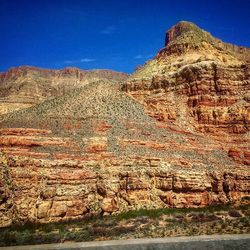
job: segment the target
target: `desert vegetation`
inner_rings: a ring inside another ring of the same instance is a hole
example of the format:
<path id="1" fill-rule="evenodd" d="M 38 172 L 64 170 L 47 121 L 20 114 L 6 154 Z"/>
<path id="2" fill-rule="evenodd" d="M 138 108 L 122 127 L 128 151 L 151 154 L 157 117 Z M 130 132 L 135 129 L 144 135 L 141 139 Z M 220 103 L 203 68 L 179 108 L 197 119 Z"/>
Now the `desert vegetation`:
<path id="1" fill-rule="evenodd" d="M 87 217 L 83 220 L 41 224 L 31 224 L 19 225 L 0 229 L 0 246 L 11 245 L 37 244 L 48 243 L 55 243 L 73 241 L 72 242 L 102 240 L 121 239 L 151 237 L 158 237 L 211 234 L 223 234 L 246 233 L 250 233 L 250 206 L 245 204 L 240 206 L 224 205 L 218 205 L 202 208 L 163 209 L 149 210 L 146 209 L 134 210 L 115 215 L 105 216 L 97 216 Z"/>

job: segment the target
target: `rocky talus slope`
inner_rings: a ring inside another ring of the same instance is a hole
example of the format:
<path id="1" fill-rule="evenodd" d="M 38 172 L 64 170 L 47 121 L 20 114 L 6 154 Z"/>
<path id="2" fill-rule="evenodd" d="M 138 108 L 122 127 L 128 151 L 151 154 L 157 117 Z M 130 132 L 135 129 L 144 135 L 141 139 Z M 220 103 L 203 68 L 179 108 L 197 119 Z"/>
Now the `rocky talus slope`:
<path id="1" fill-rule="evenodd" d="M 213 204 L 238 203 L 249 200 L 250 195 L 249 98 L 249 79 L 248 66 L 249 50 L 224 43 L 190 23 L 181 22 L 168 31 L 166 41 L 166 45 L 153 60 L 149 62 L 127 79 L 120 80 L 120 86 L 116 81 L 101 79 L 67 92 L 55 98 L 50 98 L 34 106 L 2 116 L 0 124 L 0 145 L 1 149 L 0 164 L 0 226 L 6 226 L 17 223 L 32 222 L 42 223 L 84 218 L 88 214 L 111 214 L 138 208 L 189 207 L 201 207 Z"/>
<path id="2" fill-rule="evenodd" d="M 27 66 L 22 66 L 18 67 L 12 68 L 5 72 L 0 74 L 0 115 L 5 114 L 20 109 L 30 107 L 51 98 L 65 94 L 72 90 L 86 85 L 86 84 L 100 80 L 105 80 L 111 82 L 121 82 L 127 78 L 126 74 L 109 70 L 81 70 L 77 68 L 70 67 L 60 70 L 53 70 Z"/>

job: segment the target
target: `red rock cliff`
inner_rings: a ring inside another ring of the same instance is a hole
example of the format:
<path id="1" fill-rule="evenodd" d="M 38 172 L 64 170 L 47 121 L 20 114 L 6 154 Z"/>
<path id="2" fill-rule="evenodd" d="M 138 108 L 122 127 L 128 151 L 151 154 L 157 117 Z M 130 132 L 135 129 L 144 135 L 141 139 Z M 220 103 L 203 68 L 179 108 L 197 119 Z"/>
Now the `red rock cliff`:
<path id="1" fill-rule="evenodd" d="M 167 35 L 166 47 L 161 50 L 154 59 L 132 75 L 123 86 L 121 91 L 119 85 L 111 81 L 98 81 L 32 107 L 4 115 L 0 123 L 0 207 L 1 227 L 29 221 L 42 223 L 82 218 L 90 214 L 110 214 L 132 209 L 145 208 L 180 207 L 200 207 L 218 203 L 239 202 L 249 197 L 250 186 L 249 97 L 249 78 L 248 49 L 222 43 L 193 24 L 182 22 L 171 28 Z M 59 74 L 78 74 L 76 70 L 67 70 Z"/>

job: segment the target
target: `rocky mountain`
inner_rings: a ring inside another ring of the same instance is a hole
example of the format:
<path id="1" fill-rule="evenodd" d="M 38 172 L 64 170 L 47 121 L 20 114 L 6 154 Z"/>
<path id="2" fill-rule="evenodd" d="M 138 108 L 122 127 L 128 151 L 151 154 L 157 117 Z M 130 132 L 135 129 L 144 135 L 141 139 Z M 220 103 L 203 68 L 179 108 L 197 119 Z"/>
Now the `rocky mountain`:
<path id="1" fill-rule="evenodd" d="M 141 102 L 145 104 L 150 114 L 158 120 L 175 122 L 190 130 L 194 128 L 207 132 L 218 132 L 225 131 L 229 133 L 247 133 L 250 129 L 250 108 L 249 104 L 250 96 L 250 87 L 249 83 L 250 69 L 250 49 L 225 43 L 213 37 L 208 33 L 200 29 L 194 24 L 187 22 L 181 22 L 171 28 L 167 33 L 165 47 L 159 52 L 155 58 L 132 75 L 124 86 L 124 89 Z"/>
<path id="2" fill-rule="evenodd" d="M 153 60 L 148 62 L 145 66 L 134 73 L 124 85 L 123 89 L 145 106 L 149 115 L 160 121 L 168 123 L 177 124 L 187 131 L 200 131 L 207 135 L 225 139 L 233 145 L 232 154 L 239 159 L 245 160 L 244 154 L 248 157 L 248 153 L 244 150 L 249 150 L 250 140 L 250 59 L 249 55 L 250 49 L 230 44 L 224 43 L 207 32 L 202 30 L 193 23 L 185 22 L 180 22 L 167 31 L 165 42 L 165 46 L 156 56 Z"/>
<path id="3" fill-rule="evenodd" d="M 76 77 L 69 77 L 69 81 L 52 74 L 49 86 L 67 86 L 58 96 L 52 91 L 38 104 L 28 108 L 9 113 L 3 116 L 0 123 L 0 145 L 1 149 L 0 176 L 0 206 L 1 226 L 27 222 L 37 222 L 41 223 L 83 218 L 91 214 L 111 214 L 132 209 L 172 207 L 200 207 L 216 204 L 248 202 L 250 195 L 250 138 L 249 134 L 250 124 L 250 106 L 249 49 L 226 44 L 189 22 L 180 22 L 167 31 L 165 48 L 161 49 L 154 59 L 148 62 L 127 79 L 125 75 L 117 74 L 115 78 L 93 80 L 87 84 L 76 82 Z M 74 85 L 73 89 L 68 90 L 68 85 Z M 34 82 L 30 79 L 26 87 Z"/>
<path id="4" fill-rule="evenodd" d="M 0 73 L 0 115 L 15 110 L 29 107 L 35 104 L 40 103 L 50 98 L 63 95 L 76 88 L 79 88 L 86 85 L 86 84 L 100 80 L 104 80 L 110 82 L 116 82 L 118 83 L 123 81 L 127 78 L 127 74 L 122 73 L 109 70 L 81 70 L 77 68 L 67 68 L 60 70 L 53 70 L 27 66 L 19 66 L 21 67 L 12 68 L 4 73 Z"/>

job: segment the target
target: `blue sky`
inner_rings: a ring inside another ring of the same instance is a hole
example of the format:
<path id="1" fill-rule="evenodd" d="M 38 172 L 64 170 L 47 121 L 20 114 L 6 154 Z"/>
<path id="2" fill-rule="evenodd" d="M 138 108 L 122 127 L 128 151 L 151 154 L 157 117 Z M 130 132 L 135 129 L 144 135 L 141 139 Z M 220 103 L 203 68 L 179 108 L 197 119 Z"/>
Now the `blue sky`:
<path id="1" fill-rule="evenodd" d="M 180 0 L 176 1 L 160 0 L 116 0 L 42 0 L 0 0 L 0 71 L 4 71 L 13 66 L 28 65 L 50 68 L 78 67 L 84 69 L 105 68 L 132 73 L 137 65 L 143 64 L 154 55 L 164 46 L 165 31 L 180 20 L 192 21 L 202 28 L 210 32 L 224 41 L 250 47 L 250 0 L 211 0 L 207 1 L 197 0 Z"/>

